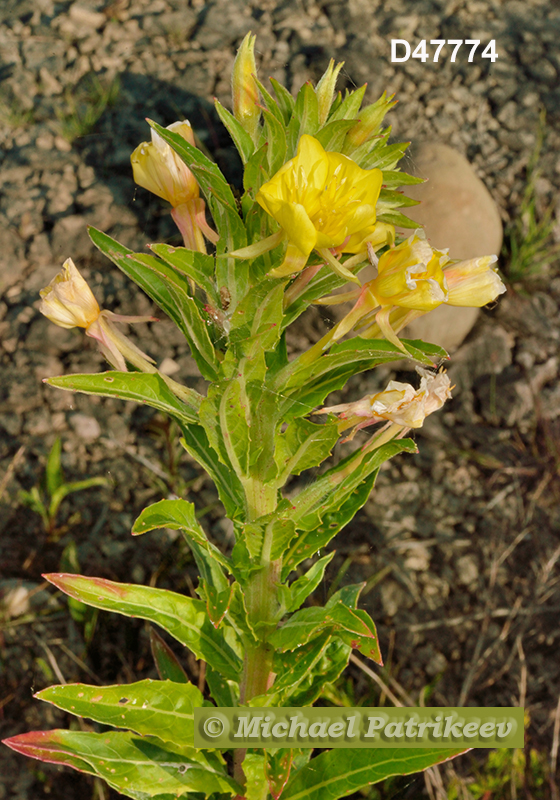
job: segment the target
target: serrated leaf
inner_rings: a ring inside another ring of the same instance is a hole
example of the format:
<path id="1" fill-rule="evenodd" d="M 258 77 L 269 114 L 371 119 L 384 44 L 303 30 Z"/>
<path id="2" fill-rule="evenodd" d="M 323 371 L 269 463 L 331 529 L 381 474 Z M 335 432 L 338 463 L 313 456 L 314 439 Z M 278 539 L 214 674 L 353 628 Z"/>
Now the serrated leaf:
<path id="1" fill-rule="evenodd" d="M 325 424 L 319 424 L 313 423 L 306 419 L 298 418 L 289 423 L 284 433 L 276 435 L 276 447 L 274 457 L 279 470 L 278 482 L 281 486 L 290 475 L 299 475 L 302 471 L 321 464 L 331 453 L 334 446 L 339 439 L 338 426 L 337 421 L 330 421 Z"/>
<path id="2" fill-rule="evenodd" d="M 179 272 L 188 276 L 201 288 L 205 291 L 211 300 L 219 306 L 220 299 L 217 293 L 214 280 L 215 262 L 213 257 L 200 252 L 189 250 L 183 247 L 176 247 L 163 243 L 149 244 L 151 251 L 158 257 Z"/>
<path id="3" fill-rule="evenodd" d="M 340 506 L 331 507 L 330 511 L 319 513 L 307 520 L 307 529 L 300 531 L 284 555 L 283 580 L 301 562 L 311 557 L 326 546 L 366 503 L 375 482 L 377 473 L 373 472 L 354 490 Z"/>
<path id="4" fill-rule="evenodd" d="M 175 683 L 169 680 L 157 681 L 148 679 L 131 684 L 108 686 L 77 684 L 50 687 L 39 692 L 34 696 L 77 716 L 91 719 L 97 722 L 119 728 L 125 728 L 143 735 L 154 735 L 163 741 L 193 746 L 194 740 L 194 708 L 203 706 L 205 702 L 201 692 L 191 683 Z"/>
<path id="5" fill-rule="evenodd" d="M 222 122 L 228 131 L 244 164 L 246 163 L 253 153 L 254 149 L 254 144 L 250 135 L 228 110 L 215 98 L 214 103 L 217 112 Z"/>
<path id="6" fill-rule="evenodd" d="M 226 677 L 233 680 L 237 680 L 241 667 L 241 661 L 225 640 L 222 631 L 214 629 L 209 619 L 203 602 L 180 594 L 161 589 L 114 582 L 109 580 L 57 573 L 43 576 L 63 592 L 89 605 L 128 616 L 142 618 L 158 624 L 172 636 L 192 650 L 196 657 L 208 661 Z"/>
<path id="7" fill-rule="evenodd" d="M 286 604 L 286 611 L 289 613 L 298 609 L 309 595 L 311 595 L 319 585 L 323 579 L 324 573 L 326 568 L 336 553 L 332 551 L 318 560 L 304 575 L 297 579 L 288 587 L 282 584 L 280 585 L 279 590 L 287 589 L 288 601 Z"/>
<path id="8" fill-rule="evenodd" d="M 231 572 L 230 560 L 213 544 L 209 541 L 204 531 L 196 519 L 196 513 L 194 504 L 182 499 L 173 499 L 160 501 L 145 508 L 133 524 L 132 535 L 140 535 L 158 528 L 166 528 L 183 531 L 195 542 L 207 551 L 217 562 Z"/>
<path id="9" fill-rule="evenodd" d="M 329 640 L 325 649 L 313 668 L 297 686 L 291 687 L 286 691 L 290 701 L 286 704 L 297 707 L 311 705 L 318 699 L 324 695 L 324 689 L 327 684 L 336 682 L 347 667 L 352 649 L 341 640 L 335 637 Z"/>
<path id="10" fill-rule="evenodd" d="M 246 778 L 246 786 L 243 795 L 244 800 L 263 800 L 263 789 L 266 785 L 265 766 L 265 755 L 254 753 L 247 753 L 243 763 L 243 768 Z"/>
<path id="11" fill-rule="evenodd" d="M 150 626 L 150 640 L 151 650 L 160 681 L 168 680 L 177 683 L 189 683 L 189 680 L 183 668 L 175 655 L 169 646 L 157 632 Z"/>
<path id="12" fill-rule="evenodd" d="M 375 625 L 367 613 L 360 609 L 351 609 L 341 602 L 329 608 L 316 607 L 305 608 L 295 613 L 278 629 L 269 636 L 269 642 L 277 649 L 282 651 L 293 650 L 324 632 L 340 637 L 345 644 L 359 650 L 362 654 L 378 663 L 382 664 Z"/>
<path id="13" fill-rule="evenodd" d="M 274 800 L 278 800 L 281 795 L 290 775 L 293 757 L 293 751 L 289 748 L 280 748 L 274 751 L 265 751 L 265 773 L 268 784 L 269 790 Z"/>
<path id="14" fill-rule="evenodd" d="M 192 748 L 183 748 L 161 742 L 156 738 L 146 739 L 130 732 L 115 732 L 95 733 L 76 731 L 54 730 L 23 734 L 4 741 L 13 749 L 25 755 L 50 763 L 65 765 L 102 778 L 113 788 L 136 800 L 146 800 L 168 794 L 177 797 L 185 796 L 189 792 L 225 792 L 232 795 L 241 790 L 227 775 L 217 757 Z"/>
<path id="15" fill-rule="evenodd" d="M 185 395 L 189 397 L 189 403 L 181 402 L 169 388 L 164 377 L 156 373 L 107 371 L 103 373 L 65 375 L 45 379 L 46 384 L 70 391 L 75 391 L 87 394 L 130 400 L 152 407 L 169 415 L 185 425 L 198 421 L 198 411 L 203 397 L 193 390 L 184 387 Z"/>
<path id="16" fill-rule="evenodd" d="M 244 497 L 243 488 L 237 476 L 233 471 L 221 463 L 217 454 L 210 444 L 206 431 L 201 425 L 182 426 L 183 436 L 180 442 L 188 453 L 208 474 L 216 486 L 220 499 L 224 506 L 228 517 L 233 520 L 239 516 L 244 506 Z"/>
<path id="17" fill-rule="evenodd" d="M 450 759 L 466 751 L 463 749 L 422 748 L 406 749 L 333 749 L 312 759 L 309 764 L 297 771 L 288 782 L 282 796 L 283 800 L 334 800 L 350 794 L 368 785 L 374 784 L 396 775 L 409 775 Z"/>

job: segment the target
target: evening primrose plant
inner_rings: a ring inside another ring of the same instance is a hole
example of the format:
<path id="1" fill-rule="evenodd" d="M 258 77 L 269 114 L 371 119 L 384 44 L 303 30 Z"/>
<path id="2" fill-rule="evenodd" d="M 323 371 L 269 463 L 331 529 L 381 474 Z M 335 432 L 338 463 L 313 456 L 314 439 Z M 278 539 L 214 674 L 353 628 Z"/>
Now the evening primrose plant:
<path id="1" fill-rule="evenodd" d="M 159 679 L 103 688 L 82 684 L 50 687 L 36 695 L 64 710 L 103 725 L 103 732 L 60 730 L 26 733 L 6 741 L 10 747 L 31 757 L 68 766 L 103 779 L 120 793 L 138 800 L 171 798 L 333 800 L 390 776 L 422 770 L 457 754 L 459 749 L 332 749 L 309 760 L 311 750 L 235 750 L 230 754 L 194 747 L 193 708 L 205 706 L 309 706 L 322 697 L 323 687 L 341 675 L 353 650 L 380 665 L 383 657 L 374 622 L 358 604 L 362 585 L 343 586 L 323 606 L 309 603 L 333 556 L 326 546 L 366 502 L 384 461 L 417 449 L 407 434 L 443 405 L 450 394 L 449 378 L 436 368 L 447 355 L 440 347 L 397 337 L 406 321 L 443 303 L 483 306 L 504 290 L 489 258 L 454 264 L 445 252 L 432 249 L 420 231 L 396 245 L 395 226 L 414 227 L 401 210 L 414 202 L 396 189 L 419 181 L 397 168 L 407 144 L 389 144 L 390 128 L 383 128 L 383 117 L 393 104 L 389 96 L 361 109 L 366 86 L 344 94 L 334 89 L 341 66 L 332 62 L 316 87 L 307 82 L 295 97 L 271 78 L 273 94 L 257 79 L 252 35 L 245 37 L 233 70 L 233 115 L 216 101 L 216 110 L 234 140 L 244 165 L 243 194 L 238 200 L 217 166 L 195 147 L 190 126 L 185 120 L 164 128 L 152 121 L 152 141 L 140 145 L 131 158 L 136 182 L 168 201 L 186 247 L 151 244 L 148 253 L 134 253 L 97 229 L 89 228 L 93 243 L 153 300 L 181 331 L 208 387 L 203 394 L 170 379 L 115 326 L 120 322 L 146 321 L 103 312 L 71 260 L 42 293 L 41 311 L 57 325 L 84 327 L 114 369 L 100 374 L 61 376 L 46 381 L 62 389 L 141 402 L 170 416 L 181 429 L 181 445 L 212 479 L 236 535 L 232 552 L 222 552 L 198 522 L 194 504 L 180 498 L 162 500 L 144 509 L 132 528 L 134 536 L 163 528 L 180 530 L 201 572 L 196 598 L 167 590 L 69 574 L 46 575 L 59 590 L 87 605 L 155 623 L 205 663 L 205 692 L 189 682 L 179 662 L 163 642 L 153 650 Z M 345 285 L 355 306 L 316 346 L 289 358 L 285 331 L 314 303 L 336 302 Z M 403 357 L 403 353 L 420 368 L 418 386 L 392 381 L 383 391 L 340 405 L 324 404 L 356 374 Z M 353 451 L 321 470 L 341 438 L 375 426 Z M 377 264 L 378 276 L 362 286 L 361 271 Z M 300 484 L 289 481 L 303 473 L 308 475 Z M 208 254 L 206 240 L 216 245 Z"/>

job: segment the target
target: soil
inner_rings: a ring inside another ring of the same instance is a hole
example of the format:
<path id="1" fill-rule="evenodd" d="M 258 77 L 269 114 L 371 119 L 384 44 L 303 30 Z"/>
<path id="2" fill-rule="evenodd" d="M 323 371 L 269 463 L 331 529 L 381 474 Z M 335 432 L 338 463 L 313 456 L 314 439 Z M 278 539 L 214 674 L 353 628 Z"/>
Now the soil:
<path id="1" fill-rule="evenodd" d="M 210 482 L 180 450 L 173 427 L 146 408 L 58 391 L 41 383 L 46 376 L 106 369 L 97 349 L 81 333 L 55 327 L 38 313 L 38 294 L 71 255 L 105 307 L 124 314 L 151 314 L 152 304 L 93 249 L 84 228 L 91 223 L 138 251 L 149 241 L 178 242 L 172 221 L 158 200 L 133 187 L 129 153 L 148 136 L 146 115 L 164 124 L 189 117 L 200 140 L 233 182 L 239 184 L 240 166 L 211 105 L 213 95 L 228 106 L 234 51 L 248 30 L 256 32 L 260 72 L 296 88 L 319 77 L 331 56 L 344 61 L 342 87 L 369 82 L 366 98 L 373 102 L 383 91 L 396 92 L 399 103 L 390 115 L 394 140 L 436 139 L 466 154 L 495 199 L 506 226 L 517 216 L 543 107 L 547 118 L 535 199 L 539 212 L 560 203 L 560 117 L 559 56 L 560 11 L 542 0 L 419 0 L 264 0 L 189 0 L 78 0 L 5 0 L 0 11 L 0 162 L 3 190 L 0 200 L 0 594 L 0 733 L 3 738 L 30 730 L 78 724 L 31 695 L 54 682 L 120 683 L 156 676 L 145 623 L 100 613 L 91 639 L 40 575 L 60 569 L 63 551 L 73 541 L 84 574 L 192 592 L 197 572 L 178 538 L 162 531 L 132 540 L 130 527 L 144 505 L 178 493 L 194 501 L 213 540 L 228 549 L 233 537 Z M 526 706 L 528 717 L 527 742 L 547 758 L 559 729 L 560 646 L 560 392 L 558 384 L 560 321 L 560 265 L 557 261 L 530 281 L 511 287 L 495 308 L 486 311 L 450 363 L 455 398 L 417 434 L 420 453 L 386 464 L 368 504 L 333 545 L 337 552 L 317 598 L 341 582 L 366 581 L 363 604 L 377 622 L 386 668 L 379 673 L 401 700 L 437 705 Z M 74 772 L 37 763 L 0 748 L 0 800 L 115 798 L 119 795 Z M 111 484 L 70 495 L 61 507 L 55 532 L 47 535 L 38 516 L 21 503 L 20 491 L 40 485 L 48 454 L 57 436 L 62 439 L 62 464 L 68 481 L 103 475 Z M 499 60 L 390 63 L 390 39 L 409 39 L 495 38 Z M 179 380 L 201 389 L 193 361 L 170 321 L 135 326 L 134 340 Z M 374 704 L 388 701 L 358 665 L 350 665 L 347 679 L 330 691 L 333 701 Z M 356 399 L 395 378 L 412 378 L 406 367 L 397 372 L 387 368 L 355 379 L 331 401 Z M 118 78 L 118 100 L 69 142 L 69 126 Z M 317 340 L 330 321 L 311 311 L 291 337 L 294 351 Z M 386 797 L 421 797 L 422 778 L 386 790 Z M 199 665 L 178 649 L 187 671 L 196 681 Z M 527 796 L 554 798 L 553 776 L 537 794 Z M 454 766 L 468 778 L 475 770 L 467 757 Z"/>

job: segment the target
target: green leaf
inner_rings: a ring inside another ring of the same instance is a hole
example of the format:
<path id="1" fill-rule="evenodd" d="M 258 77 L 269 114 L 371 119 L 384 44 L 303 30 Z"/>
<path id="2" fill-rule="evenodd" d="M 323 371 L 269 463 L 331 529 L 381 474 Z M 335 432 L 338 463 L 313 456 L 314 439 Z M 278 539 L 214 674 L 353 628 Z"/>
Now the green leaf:
<path id="1" fill-rule="evenodd" d="M 417 222 L 407 217 L 400 212 L 393 210 L 389 210 L 377 215 L 378 220 L 384 222 L 400 227 L 410 229 L 415 229 L 419 227 Z"/>
<path id="2" fill-rule="evenodd" d="M 100 734 L 77 731 L 53 730 L 23 734 L 5 741 L 11 748 L 25 755 L 50 763 L 69 766 L 80 771 L 103 778 L 112 788 L 136 800 L 145 800 L 163 797 L 184 797 L 190 792 L 201 792 L 205 795 L 214 792 L 223 792 L 233 795 L 241 790 L 228 776 L 218 757 L 211 753 L 161 742 L 156 738 L 145 739 L 133 733 L 109 731 Z"/>
<path id="3" fill-rule="evenodd" d="M 318 131 L 315 137 L 320 143 L 326 151 L 340 152 L 347 132 L 355 125 L 355 120 L 333 120 L 327 123 L 322 129 Z"/>
<path id="4" fill-rule="evenodd" d="M 265 752 L 265 773 L 269 789 L 274 800 L 278 800 L 286 784 L 290 774 L 293 757 L 293 751 L 289 748 L 280 748 L 273 751 L 269 750 Z"/>
<path id="5" fill-rule="evenodd" d="M 150 121 L 151 127 L 170 145 L 196 177 L 209 206 L 221 239 L 218 245 L 218 253 L 243 247 L 246 243 L 245 230 L 237 211 L 235 199 L 228 183 L 216 164 L 209 159 L 197 148 L 185 140 L 181 135 Z"/>
<path id="6" fill-rule="evenodd" d="M 93 578 L 54 572 L 44 577 L 67 594 L 91 606 L 133 617 L 138 617 L 156 623 L 183 644 L 190 648 L 197 657 L 209 662 L 226 677 L 234 680 L 238 678 L 241 665 L 240 659 L 226 642 L 221 631 L 215 630 L 208 618 L 203 602 L 167 590 L 114 582 L 99 578 Z"/>
<path id="7" fill-rule="evenodd" d="M 254 149 L 254 144 L 250 135 L 228 110 L 215 98 L 214 103 L 217 112 L 222 122 L 228 131 L 241 157 L 243 164 L 246 164 L 253 153 Z"/>
<path id="8" fill-rule="evenodd" d="M 206 550 L 217 562 L 231 572 L 231 567 L 229 559 L 221 553 L 219 549 L 209 541 L 204 531 L 196 519 L 196 513 L 194 504 L 182 499 L 173 499 L 171 500 L 163 500 L 149 506 L 144 509 L 134 523 L 132 530 L 132 535 L 139 535 L 160 528 L 168 528 L 172 530 L 180 530 L 185 532 L 189 538 Z"/>
<path id="9" fill-rule="evenodd" d="M 227 452 L 237 474 L 248 475 L 249 465 L 250 433 L 246 415 L 249 411 L 248 404 L 240 379 L 233 379 L 227 385 L 219 403 L 219 424 Z"/>
<path id="10" fill-rule="evenodd" d="M 160 680 L 168 680 L 177 683 L 189 683 L 189 680 L 184 670 L 173 651 L 158 633 L 150 626 L 150 639 L 151 651 Z M 70 602 L 73 599 L 69 598 Z"/>
<path id="11" fill-rule="evenodd" d="M 383 172 L 383 186 L 388 189 L 394 189 L 406 185 L 415 185 L 424 183 L 426 179 L 408 174 L 399 170 L 387 170 Z"/>
<path id="12" fill-rule="evenodd" d="M 377 204 L 377 212 L 379 216 L 391 210 L 402 207 L 409 207 L 418 205 L 420 201 L 412 199 L 403 193 L 398 191 L 382 188 L 380 194 L 379 200 Z"/>
<path id="13" fill-rule="evenodd" d="M 194 708 L 206 705 L 201 692 L 191 683 L 175 683 L 168 680 L 158 681 L 148 679 L 131 684 L 108 686 L 77 684 L 50 687 L 36 694 L 36 698 L 49 702 L 59 708 L 80 717 L 85 717 L 110 726 L 129 729 L 143 735 L 154 735 L 163 741 L 193 746 L 194 740 Z"/>
<path id="14" fill-rule="evenodd" d="M 231 316 L 231 328 L 229 336 L 230 345 L 238 345 L 239 356 L 243 355 L 250 359 L 255 358 L 260 350 L 271 351 L 277 344 L 281 334 L 283 311 L 283 301 L 285 281 L 272 280 L 266 279 L 258 283 L 243 299 Z"/>
<path id="15" fill-rule="evenodd" d="M 288 705 L 297 707 L 311 705 L 318 699 L 324 695 L 325 686 L 336 681 L 347 667 L 352 648 L 348 646 L 338 638 L 330 638 L 326 647 L 312 669 L 298 685 L 287 689 Z M 292 653 L 286 653 L 285 656 L 291 655 L 293 657 L 297 655 L 299 650 Z"/>
<path id="16" fill-rule="evenodd" d="M 291 500 L 292 507 L 290 518 L 294 520 L 297 529 L 311 530 L 324 515 L 341 506 L 358 487 L 387 460 L 402 452 L 417 452 L 416 445 L 409 438 L 391 441 L 364 455 L 361 450 L 356 451 L 318 478 Z"/>
<path id="17" fill-rule="evenodd" d="M 376 783 L 395 775 L 409 775 L 450 759 L 466 751 L 462 749 L 423 748 L 405 749 L 373 749 L 335 749 L 322 753 L 296 772 L 288 782 L 282 795 L 282 800 L 335 800 L 353 793 L 368 785 Z"/>
<path id="18" fill-rule="evenodd" d="M 331 420 L 324 424 L 313 423 L 306 419 L 298 418 L 289 423 L 284 433 L 276 435 L 276 448 L 274 456 L 279 472 L 278 484 L 282 485 L 291 474 L 298 475 L 306 469 L 319 465 L 330 456 L 332 449 L 339 439 L 338 425 L 337 421 Z"/>
<path id="19" fill-rule="evenodd" d="M 52 496 L 49 506 L 48 513 L 51 520 L 55 519 L 59 507 L 62 501 L 67 495 L 96 486 L 107 486 L 109 482 L 108 479 L 101 477 L 92 477 L 81 481 L 73 482 L 64 484 L 58 487 Z"/>
<path id="20" fill-rule="evenodd" d="M 254 753 L 247 753 L 243 763 L 243 768 L 246 778 L 246 786 L 243 795 L 244 800 L 263 800 L 263 789 L 267 784 L 265 772 L 265 755 Z"/>
<path id="21" fill-rule="evenodd" d="M 334 550 L 318 560 L 304 575 L 297 579 L 288 587 L 283 584 L 279 585 L 280 595 L 282 598 L 282 590 L 286 590 L 286 612 L 292 612 L 299 608 L 308 596 L 312 594 L 319 585 L 323 579 L 324 573 L 327 566 L 335 555 Z"/>
<path id="22" fill-rule="evenodd" d="M 277 117 L 277 118 L 281 123 L 283 119 L 283 114 L 279 104 L 275 100 L 262 83 L 255 77 L 255 81 L 268 110 Z"/>
<path id="23" fill-rule="evenodd" d="M 217 671 L 213 670 L 210 664 L 206 665 L 206 679 L 210 692 L 212 698 L 218 707 L 236 707 L 239 702 L 239 685 L 235 682 L 225 680 Z"/>
<path id="24" fill-rule="evenodd" d="M 399 161 L 403 156 L 406 149 L 410 146 L 410 142 L 398 143 L 388 145 L 382 144 L 382 146 L 375 148 L 366 156 L 362 159 L 356 159 L 354 153 L 354 158 L 363 169 L 369 169 L 378 168 L 382 170 L 394 170 Z"/>
<path id="25" fill-rule="evenodd" d="M 367 502 L 376 479 L 377 474 L 374 470 L 353 492 L 348 494 L 347 499 L 338 506 L 331 506 L 329 511 L 325 512 L 321 511 L 321 517 L 313 519 L 307 529 L 300 532 L 284 555 L 283 579 L 301 562 L 311 557 L 324 548 Z"/>
<path id="26" fill-rule="evenodd" d="M 150 249 L 153 253 L 180 273 L 184 274 L 191 278 L 198 286 L 204 290 L 209 297 L 215 304 L 220 305 L 220 299 L 217 293 L 214 280 L 215 260 L 212 256 L 196 251 L 189 250 L 183 247 L 173 247 L 167 244 L 149 244 Z"/>
<path id="27" fill-rule="evenodd" d="M 145 254 L 133 254 L 127 258 L 135 266 L 143 266 L 155 275 L 159 276 L 165 285 L 171 301 L 171 305 L 164 309 L 171 316 L 187 339 L 193 357 L 202 374 L 206 379 L 211 381 L 216 379 L 219 365 L 213 345 L 209 335 L 207 321 L 202 319 L 197 302 L 191 295 L 190 290 L 186 277 L 153 256 Z"/>
<path id="28" fill-rule="evenodd" d="M 302 609 L 294 614 L 278 629 L 269 636 L 269 642 L 276 648 L 282 651 L 294 650 L 322 633 L 326 632 L 341 638 L 345 644 L 359 650 L 362 654 L 378 663 L 382 664 L 375 625 L 367 613 L 359 609 L 350 609 L 343 602 L 338 602 L 334 606 L 326 608 L 320 607 L 310 607 Z"/>
<path id="29" fill-rule="evenodd" d="M 119 398 L 125 400 L 131 400 L 152 407 L 169 415 L 184 424 L 198 421 L 198 411 L 203 397 L 196 392 L 185 387 L 185 393 L 189 398 L 188 404 L 179 400 L 169 388 L 163 376 L 157 373 L 148 373 L 109 371 L 104 373 L 67 375 L 49 378 L 44 381 L 50 385 L 70 391 L 77 391 L 87 394 Z"/>
<path id="30" fill-rule="evenodd" d="M 269 177 L 268 168 L 268 144 L 265 143 L 252 155 L 245 167 L 243 182 L 244 189 L 253 199 L 263 183 L 267 181 Z"/>
<path id="31" fill-rule="evenodd" d="M 61 440 L 58 436 L 54 442 L 47 459 L 45 474 L 46 487 L 48 495 L 52 497 L 56 491 L 64 482 L 64 477 L 60 461 L 61 451 Z"/>
<path id="32" fill-rule="evenodd" d="M 276 116 L 267 109 L 263 109 L 263 114 L 265 122 L 265 130 L 266 140 L 268 147 L 267 153 L 269 174 L 273 175 L 283 166 L 286 161 L 286 153 L 287 147 L 286 134 L 286 130 L 283 123 L 278 120 Z"/>
<path id="33" fill-rule="evenodd" d="M 224 506 L 227 516 L 234 521 L 241 513 L 244 506 L 244 495 L 243 488 L 236 474 L 229 468 L 220 462 L 218 455 L 211 446 L 205 429 L 200 425 L 182 426 L 183 436 L 180 442 L 188 453 L 208 474 L 216 486 L 220 499 Z"/>
<path id="34" fill-rule="evenodd" d="M 346 96 L 339 106 L 331 114 L 328 121 L 345 119 L 357 121 L 356 118 L 359 112 L 361 104 L 363 100 L 367 86 L 366 84 L 351 92 L 347 92 Z"/>
<path id="35" fill-rule="evenodd" d="M 295 100 L 289 91 L 281 84 L 273 78 L 269 78 L 270 82 L 276 95 L 279 107 L 283 115 L 285 124 L 287 125 L 293 112 L 295 104 Z"/>
<path id="36" fill-rule="evenodd" d="M 291 120 L 287 128 L 287 156 L 291 159 L 294 155 L 300 138 L 303 134 L 314 136 L 318 129 L 319 125 L 317 96 L 312 85 L 308 82 L 302 86 L 298 93 L 295 104 Z"/>

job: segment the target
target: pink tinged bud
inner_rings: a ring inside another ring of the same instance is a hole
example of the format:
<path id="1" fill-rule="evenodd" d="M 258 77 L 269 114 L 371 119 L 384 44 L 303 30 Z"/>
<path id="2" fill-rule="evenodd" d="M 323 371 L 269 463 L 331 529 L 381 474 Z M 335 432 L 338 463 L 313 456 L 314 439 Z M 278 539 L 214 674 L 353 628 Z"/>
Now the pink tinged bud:
<path id="1" fill-rule="evenodd" d="M 256 36 L 249 32 L 245 37 L 239 49 L 234 63 L 232 79 L 233 114 L 236 119 L 251 136 L 255 140 L 257 136 L 261 114 L 261 110 L 258 104 L 259 100 L 258 90 L 256 82 L 257 71 L 254 54 Z"/>
<path id="2" fill-rule="evenodd" d="M 447 281 L 449 291 L 448 304 L 454 306 L 460 306 L 481 307 L 495 300 L 501 294 L 505 292 L 506 288 L 497 272 L 497 268 L 491 266 L 497 262 L 497 256 L 491 255 L 472 259 L 449 265 L 444 270 L 444 275 Z"/>
<path id="3" fill-rule="evenodd" d="M 339 63 L 335 65 L 335 60 L 331 58 L 328 68 L 317 84 L 316 89 L 316 93 L 318 102 L 319 124 L 322 125 L 327 121 L 334 97 L 336 83 L 339 73 L 343 66 L 344 62 Z"/>
<path id="4" fill-rule="evenodd" d="M 125 322 L 130 323 L 139 322 L 158 321 L 154 318 L 149 316 L 130 316 L 114 314 L 104 309 L 100 314 L 97 320 L 87 329 L 86 334 L 97 341 L 100 350 L 108 362 L 116 369 L 123 372 L 127 371 L 127 361 L 141 371 L 146 372 L 156 372 L 153 359 L 143 352 L 114 326 L 114 322 Z"/>
<path id="5" fill-rule="evenodd" d="M 170 146 L 152 128 L 151 135 L 151 142 L 143 142 L 134 151 L 131 158 L 134 179 L 137 184 L 169 202 L 174 208 L 195 198 L 199 198 L 199 186 L 193 174 Z M 194 136 L 189 122 L 185 120 L 168 125 L 168 129 L 180 135 L 188 142 L 194 146 Z"/>
<path id="6" fill-rule="evenodd" d="M 70 257 L 64 262 L 61 272 L 53 279 L 49 285 L 40 291 L 41 303 L 39 311 L 57 325 L 69 329 L 76 327 L 88 328 L 99 316 L 100 308 L 89 286 L 76 267 Z"/>
<path id="7" fill-rule="evenodd" d="M 178 206 L 172 210 L 171 214 L 183 237 L 184 244 L 187 249 L 194 250 L 206 253 L 206 248 L 204 240 L 204 236 L 214 243 L 218 241 L 218 235 L 209 226 L 206 221 L 205 212 L 205 204 L 203 198 L 197 198 Z"/>

